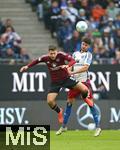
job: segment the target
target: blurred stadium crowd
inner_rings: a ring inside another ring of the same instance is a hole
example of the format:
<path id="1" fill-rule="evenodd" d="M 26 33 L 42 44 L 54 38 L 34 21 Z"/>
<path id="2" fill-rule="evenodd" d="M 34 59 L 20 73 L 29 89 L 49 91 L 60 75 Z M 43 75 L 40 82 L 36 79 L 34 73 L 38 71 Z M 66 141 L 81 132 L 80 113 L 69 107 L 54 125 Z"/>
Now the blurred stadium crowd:
<path id="1" fill-rule="evenodd" d="M 64 51 L 68 53 L 72 53 L 80 49 L 81 42 L 81 38 L 85 36 L 91 37 L 92 41 L 92 46 L 90 50 L 95 52 L 94 53 L 94 59 L 93 63 L 95 64 L 100 63 L 107 63 L 116 64 L 120 63 L 120 1 L 118 0 L 25 0 L 31 4 L 33 11 L 37 11 L 38 19 L 43 21 L 46 29 L 49 29 L 51 33 L 52 38 L 56 38 L 59 46 L 63 48 Z M 85 20 L 88 22 L 89 28 L 87 33 L 78 33 L 75 29 L 76 22 L 81 20 Z"/>
<path id="2" fill-rule="evenodd" d="M 26 49 L 21 47 L 21 45 L 20 45 L 22 41 L 21 37 L 20 36 L 15 30 L 13 26 L 12 20 L 11 19 L 7 19 L 4 21 L 0 20 L 0 63 L 6 63 L 13 64 L 17 62 L 27 62 L 30 58 L 28 54 L 26 53 Z"/>
<path id="3" fill-rule="evenodd" d="M 93 51 L 94 60 L 93 63 L 96 64 L 110 63 L 111 64 L 120 64 L 120 0 L 25 0 L 26 2 L 31 4 L 32 10 L 36 12 L 39 20 L 44 22 L 45 28 L 50 31 L 51 37 L 56 39 L 59 47 L 60 47 L 66 52 L 71 54 L 75 51 L 79 51 L 81 44 L 81 39 L 85 36 L 91 38 L 92 42 L 92 46 L 89 51 Z M 18 33 L 14 29 L 11 18 L 4 21 L 6 22 L 0 21 L 0 59 L 6 61 L 10 58 L 24 62 L 28 61 L 30 58 L 25 49 L 20 46 L 22 40 Z M 89 28 L 86 33 L 80 33 L 75 30 L 76 21 L 84 20 L 88 22 Z"/>

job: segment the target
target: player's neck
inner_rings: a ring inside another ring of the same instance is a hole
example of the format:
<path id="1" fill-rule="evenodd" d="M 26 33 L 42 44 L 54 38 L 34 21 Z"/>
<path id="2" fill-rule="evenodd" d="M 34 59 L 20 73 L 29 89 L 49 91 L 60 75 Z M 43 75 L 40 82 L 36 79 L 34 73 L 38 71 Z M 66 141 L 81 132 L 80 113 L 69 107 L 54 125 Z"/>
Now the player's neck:
<path id="1" fill-rule="evenodd" d="M 79 52 L 84 53 L 88 51 L 86 50 L 87 51 L 82 50 Z"/>

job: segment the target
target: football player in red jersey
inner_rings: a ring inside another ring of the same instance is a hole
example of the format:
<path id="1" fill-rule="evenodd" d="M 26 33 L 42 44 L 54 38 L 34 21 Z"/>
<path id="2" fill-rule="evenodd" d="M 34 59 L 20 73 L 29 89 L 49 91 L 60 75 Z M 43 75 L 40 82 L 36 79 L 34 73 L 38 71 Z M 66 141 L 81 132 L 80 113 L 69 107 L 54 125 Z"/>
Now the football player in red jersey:
<path id="1" fill-rule="evenodd" d="M 73 77 L 70 76 L 68 72 L 68 68 L 74 65 L 75 64 L 75 60 L 69 55 L 65 53 L 61 52 L 57 50 L 56 46 L 50 45 L 52 46 L 49 46 L 48 54 L 46 55 L 44 55 L 35 60 L 34 60 L 30 63 L 29 64 L 22 67 L 21 66 L 20 72 L 26 71 L 27 70 L 31 67 L 37 64 L 42 62 L 46 63 L 47 67 L 48 67 L 51 79 L 51 82 L 49 91 L 47 97 L 47 101 L 49 106 L 58 113 L 58 119 L 59 123 L 62 123 L 63 121 L 63 114 L 62 116 L 63 111 L 61 107 L 60 109 L 56 103 L 56 98 L 59 92 L 62 87 L 71 89 L 75 89 L 79 90 L 82 94 L 82 97 L 85 98 L 86 98 L 88 93 L 88 89 L 85 85 L 80 82 L 76 81 Z M 68 62 L 66 65 L 66 61 Z"/>

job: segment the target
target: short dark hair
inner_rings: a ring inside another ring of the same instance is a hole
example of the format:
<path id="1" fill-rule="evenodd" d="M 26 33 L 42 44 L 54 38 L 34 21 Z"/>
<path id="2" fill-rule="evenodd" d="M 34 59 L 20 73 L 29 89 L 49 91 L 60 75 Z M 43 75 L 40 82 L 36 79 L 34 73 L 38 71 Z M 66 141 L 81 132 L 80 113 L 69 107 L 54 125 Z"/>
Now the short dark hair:
<path id="1" fill-rule="evenodd" d="M 82 39 L 82 42 L 84 42 L 90 45 L 91 43 L 91 39 L 86 37 Z"/>
<path id="2" fill-rule="evenodd" d="M 57 48 L 55 45 L 49 45 L 48 49 L 50 52 L 50 50 L 54 51 L 58 49 Z"/>

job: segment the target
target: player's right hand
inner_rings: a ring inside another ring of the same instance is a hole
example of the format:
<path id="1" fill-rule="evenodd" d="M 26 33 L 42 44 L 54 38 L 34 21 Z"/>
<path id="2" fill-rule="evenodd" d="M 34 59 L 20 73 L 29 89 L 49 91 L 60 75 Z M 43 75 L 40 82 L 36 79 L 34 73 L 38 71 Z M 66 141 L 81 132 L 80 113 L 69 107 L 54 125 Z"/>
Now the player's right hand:
<path id="1" fill-rule="evenodd" d="M 27 64 L 26 66 L 24 66 L 20 68 L 20 72 L 23 72 L 27 70 L 28 68 Z"/>

